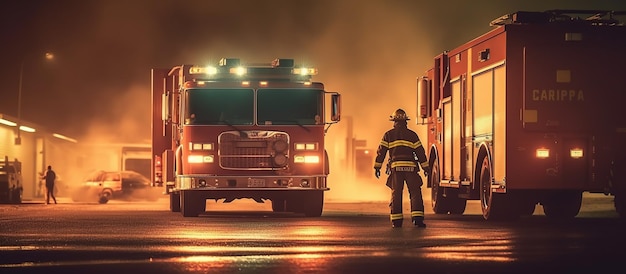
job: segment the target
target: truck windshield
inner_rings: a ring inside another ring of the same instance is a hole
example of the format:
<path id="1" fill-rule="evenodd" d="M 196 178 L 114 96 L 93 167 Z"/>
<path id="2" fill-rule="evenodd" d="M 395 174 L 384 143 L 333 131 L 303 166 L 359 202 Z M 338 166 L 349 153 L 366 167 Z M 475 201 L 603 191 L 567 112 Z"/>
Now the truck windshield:
<path id="1" fill-rule="evenodd" d="M 322 114 L 323 92 L 318 89 L 258 89 L 257 95 L 258 125 L 313 125 L 322 123 Z"/>
<path id="2" fill-rule="evenodd" d="M 253 117 L 254 94 L 252 89 L 189 89 L 187 96 L 187 110 L 185 123 L 199 125 L 215 125 L 219 124 L 234 125 L 253 125 Z"/>

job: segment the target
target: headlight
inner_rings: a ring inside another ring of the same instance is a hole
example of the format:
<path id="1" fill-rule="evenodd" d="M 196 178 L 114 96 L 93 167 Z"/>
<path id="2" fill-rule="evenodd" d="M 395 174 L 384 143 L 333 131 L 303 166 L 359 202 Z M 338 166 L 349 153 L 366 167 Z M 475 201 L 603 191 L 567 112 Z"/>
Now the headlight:
<path id="1" fill-rule="evenodd" d="M 189 142 L 189 149 L 193 151 L 206 150 L 213 150 L 213 146 L 214 147 L 213 143 L 199 143 Z"/>
<path id="2" fill-rule="evenodd" d="M 296 155 L 294 158 L 294 163 L 319 163 L 320 161 L 319 156 L 317 155 Z"/>
<path id="3" fill-rule="evenodd" d="M 318 143 L 295 143 L 295 150 L 302 151 L 304 150 L 313 151 L 317 150 Z"/>
<path id="4" fill-rule="evenodd" d="M 188 162 L 191 163 L 213 163 L 214 161 L 214 156 L 212 155 L 189 155 L 188 158 Z"/>

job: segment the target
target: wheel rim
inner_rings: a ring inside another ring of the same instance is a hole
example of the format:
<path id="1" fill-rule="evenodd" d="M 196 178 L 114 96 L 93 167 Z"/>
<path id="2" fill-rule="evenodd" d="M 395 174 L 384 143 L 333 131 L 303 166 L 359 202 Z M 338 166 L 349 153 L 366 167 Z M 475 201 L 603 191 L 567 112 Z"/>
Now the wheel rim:
<path id="1" fill-rule="evenodd" d="M 431 186 L 431 205 L 433 209 L 437 206 L 439 191 L 440 191 L 439 187 L 439 183 L 440 179 L 439 176 L 438 163 L 435 161 L 433 164 L 429 178 Z"/>
<path id="2" fill-rule="evenodd" d="M 480 188 L 481 186 L 481 206 L 483 210 L 483 215 L 488 215 L 492 193 L 491 192 L 491 171 L 487 157 L 485 157 L 482 164 L 481 171 Z"/>

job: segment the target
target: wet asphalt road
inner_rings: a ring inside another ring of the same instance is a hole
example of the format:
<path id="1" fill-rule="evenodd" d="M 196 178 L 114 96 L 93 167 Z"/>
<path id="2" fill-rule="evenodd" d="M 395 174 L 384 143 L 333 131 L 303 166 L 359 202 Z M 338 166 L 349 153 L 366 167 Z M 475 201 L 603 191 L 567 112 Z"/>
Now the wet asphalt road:
<path id="1" fill-rule="evenodd" d="M 610 197 L 594 195 L 585 197 L 582 211 L 574 221 L 554 222 L 545 218 L 539 205 L 534 215 L 514 222 L 499 223 L 483 221 L 476 201 L 471 201 L 464 216 L 448 216 L 426 213 L 428 228 L 412 228 L 407 220 L 401 229 L 390 228 L 386 202 L 347 202 L 327 201 L 322 217 L 311 218 L 285 213 L 272 213 L 270 205 L 243 200 L 227 204 L 208 203 L 207 213 L 197 218 L 184 218 L 178 213 L 169 212 L 165 199 L 155 202 L 129 202 L 113 201 L 105 205 L 67 202 L 61 199 L 59 205 L 46 205 L 36 201 L 20 205 L 0 205 L 0 273 L 332 273 L 568 273 L 623 273 L 626 255 L 626 227 L 613 210 Z"/>

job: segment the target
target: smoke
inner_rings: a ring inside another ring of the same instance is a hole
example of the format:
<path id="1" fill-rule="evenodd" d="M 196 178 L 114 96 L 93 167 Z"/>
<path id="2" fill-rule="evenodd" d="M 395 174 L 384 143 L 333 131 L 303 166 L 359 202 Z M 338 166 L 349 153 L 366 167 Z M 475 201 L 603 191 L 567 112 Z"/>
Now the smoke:
<path id="1" fill-rule="evenodd" d="M 356 178 L 347 139 L 366 140 L 366 147 L 374 152 L 383 133 L 391 127 L 388 117 L 395 109 L 402 108 L 415 119 L 416 107 L 415 81 L 431 64 L 432 57 L 447 48 L 440 46 L 450 34 L 442 29 L 450 24 L 450 18 L 436 16 L 443 13 L 443 7 L 426 7 L 418 1 L 389 1 L 384 3 L 372 1 L 272 1 L 261 4 L 256 1 L 237 0 L 227 4 L 215 2 L 191 2 L 187 5 L 165 1 L 149 5 L 137 3 L 104 2 L 92 9 L 97 12 L 92 23 L 92 31 L 84 33 L 90 43 L 89 47 L 80 47 L 77 53 L 85 58 L 101 55 L 97 64 L 100 73 L 95 77 L 87 72 L 93 64 L 83 63 L 81 69 L 87 73 L 83 77 L 98 83 L 93 89 L 97 92 L 79 94 L 84 103 L 90 106 L 86 116 L 87 120 L 78 139 L 88 143 L 130 142 L 149 138 L 150 110 L 149 80 L 147 76 L 151 67 L 171 67 L 176 65 L 216 63 L 221 57 L 237 57 L 248 63 L 268 62 L 275 58 L 294 58 L 297 64 L 316 66 L 320 72 L 316 80 L 325 83 L 327 90 L 342 92 L 344 121 L 332 126 L 327 136 L 327 143 L 331 164 L 328 198 L 338 200 L 388 200 L 388 190 L 384 185 L 384 179 L 371 178 Z M 412 124 L 411 128 L 419 132 L 421 128 Z M 347 117 L 352 121 L 348 128 Z M 451 15 L 458 20 L 463 17 Z M 484 27 L 488 22 L 479 22 Z"/>
<path id="2" fill-rule="evenodd" d="M 518 10 L 575 9 L 626 9 L 623 4 L 616 1 L 543 1 L 539 2 L 484 0 L 473 1 L 455 0 L 443 2 L 404 0 L 375 1 L 343 0 L 293 1 L 289 0 L 169 1 L 67 1 L 66 5 L 55 1 L 41 1 L 39 9 L 24 9 L 25 20 L 15 20 L 22 15 L 8 15 L 6 25 L 18 24 L 16 29 L 2 32 L 9 42 L 9 52 L 20 47 L 33 52 L 38 47 L 57 49 L 56 67 L 43 80 L 27 73 L 24 85 L 24 117 L 61 131 L 83 143 L 119 143 L 142 142 L 150 138 L 150 68 L 167 68 L 183 64 L 199 64 L 214 63 L 222 57 L 235 57 L 247 62 L 268 62 L 275 58 L 294 58 L 297 64 L 313 65 L 319 69 L 318 81 L 325 83 L 327 90 L 342 92 L 343 117 L 353 119 L 352 128 L 347 127 L 346 120 L 332 126 L 327 136 L 331 168 L 328 197 L 332 199 L 386 200 L 389 196 L 382 179 L 357 180 L 350 169 L 346 145 L 349 138 L 365 140 L 367 149 L 375 150 L 383 133 L 391 127 L 388 117 L 396 108 L 403 108 L 416 123 L 416 78 L 431 66 L 435 55 L 455 47 L 489 30 L 488 22 L 502 15 Z M 5 95 L 17 90 L 16 64 L 0 76 L 7 85 L 0 87 Z M 425 128 L 412 122 L 409 126 L 425 139 Z M 0 109 L 14 109 L 14 105 L 3 100 Z M 32 61 L 26 71 L 41 73 Z M 5 58 L 18 65 L 18 58 Z"/>
<path id="3" fill-rule="evenodd" d="M 93 117 L 83 130 L 83 135 L 80 136 L 80 141 L 88 143 L 146 143 L 150 142 L 151 134 L 151 94 L 148 86 L 144 83 L 141 85 L 136 85 L 120 90 L 113 90 L 105 93 L 106 95 L 99 99 L 100 105 L 96 106 L 97 115 Z M 147 76 L 145 80 L 150 80 Z"/>

